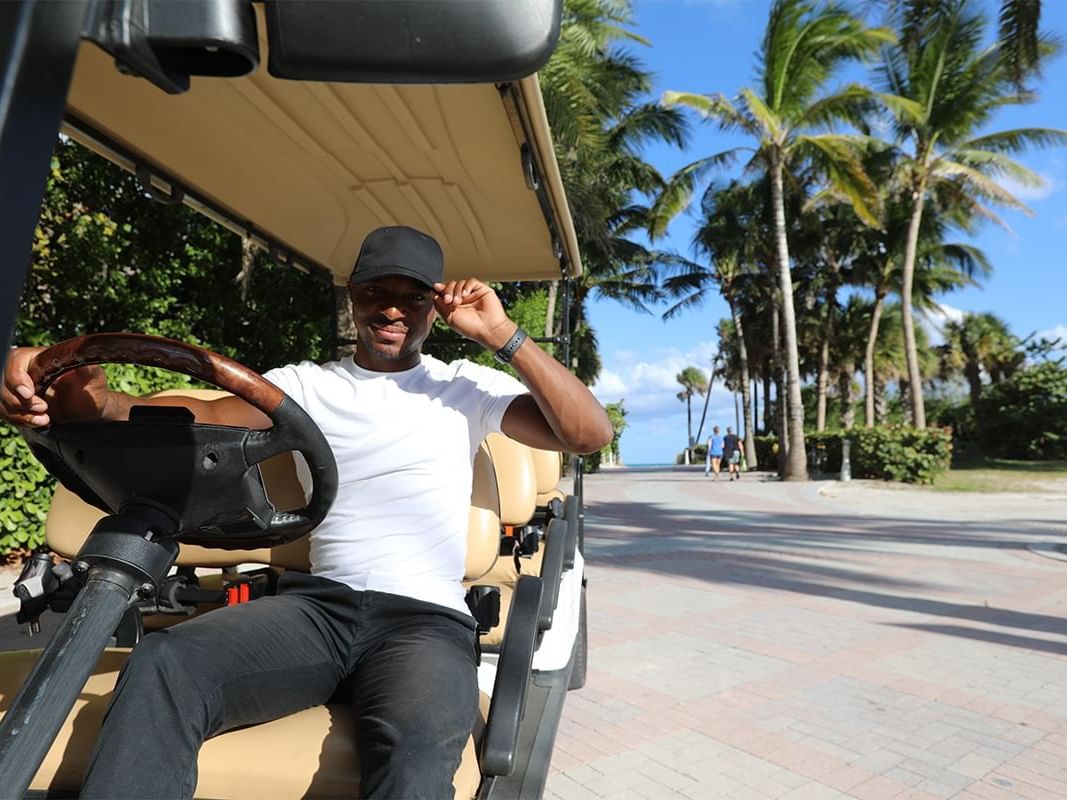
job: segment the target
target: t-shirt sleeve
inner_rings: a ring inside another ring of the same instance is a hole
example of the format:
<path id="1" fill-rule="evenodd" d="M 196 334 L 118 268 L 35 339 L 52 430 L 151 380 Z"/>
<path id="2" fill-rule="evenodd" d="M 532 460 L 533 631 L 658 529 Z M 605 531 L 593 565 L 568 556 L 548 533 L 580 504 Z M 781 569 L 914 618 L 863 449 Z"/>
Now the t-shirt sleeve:
<path id="1" fill-rule="evenodd" d="M 303 408 L 306 408 L 306 399 L 305 382 L 308 370 L 316 367 L 312 362 L 303 362 L 299 364 L 294 364 L 272 369 L 263 374 L 264 378 L 276 386 L 284 392 Z"/>
<path id="2" fill-rule="evenodd" d="M 477 388 L 476 406 L 471 423 L 477 427 L 472 438 L 479 442 L 490 433 L 500 433 L 502 419 L 507 409 L 515 398 L 528 393 L 528 389 L 518 380 L 507 373 L 497 370 L 468 362 L 465 367 Z"/>

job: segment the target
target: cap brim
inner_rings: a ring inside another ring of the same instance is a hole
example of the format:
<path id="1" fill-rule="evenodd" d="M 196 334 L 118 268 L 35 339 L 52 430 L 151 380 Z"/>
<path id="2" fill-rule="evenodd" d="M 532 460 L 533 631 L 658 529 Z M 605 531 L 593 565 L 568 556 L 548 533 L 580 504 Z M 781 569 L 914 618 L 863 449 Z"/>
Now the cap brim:
<path id="1" fill-rule="evenodd" d="M 349 284 L 358 284 L 385 277 L 407 277 L 417 281 L 429 288 L 433 288 L 433 284 L 424 274 L 410 267 L 398 266 L 380 266 L 355 271 L 349 279 Z"/>

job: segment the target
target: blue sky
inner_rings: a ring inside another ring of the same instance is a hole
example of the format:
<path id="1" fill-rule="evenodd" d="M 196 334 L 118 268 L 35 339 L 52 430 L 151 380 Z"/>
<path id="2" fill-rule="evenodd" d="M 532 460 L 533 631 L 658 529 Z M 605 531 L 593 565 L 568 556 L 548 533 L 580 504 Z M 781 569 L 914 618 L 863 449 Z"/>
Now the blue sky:
<path id="1" fill-rule="evenodd" d="M 729 310 L 718 297 L 703 306 L 666 321 L 628 309 L 612 301 L 592 301 L 589 316 L 598 336 L 604 368 L 594 390 L 603 403 L 625 399 L 629 426 L 622 438 L 622 457 L 627 464 L 668 463 L 686 444 L 686 406 L 677 399 L 676 374 L 689 364 L 707 369 L 716 350 L 714 326 Z M 1033 216 L 1011 211 L 1002 213 L 1012 232 L 989 224 L 972 240 L 988 254 L 995 270 L 980 288 L 968 288 L 939 298 L 949 316 L 968 311 L 990 311 L 1004 318 L 1017 335 L 1052 331 L 1067 338 L 1067 256 L 1067 152 L 1066 148 L 1025 153 L 1019 160 L 1045 179 L 1043 188 L 1017 188 L 1017 195 L 1033 212 Z M 648 39 L 652 46 L 632 48 L 655 76 L 653 98 L 668 89 L 731 95 L 754 80 L 755 54 L 763 31 L 770 0 L 635 0 L 636 32 Z M 1067 129 L 1067 54 L 1062 54 L 1047 67 L 1036 104 L 1008 110 L 994 120 L 993 128 L 1044 127 Z M 687 151 L 663 147 L 648 148 L 645 158 L 665 175 L 698 158 L 743 142 L 727 136 L 694 119 Z M 713 391 L 708 410 L 709 424 L 734 424 L 733 398 L 719 385 Z M 661 246 L 691 255 L 692 216 L 678 217 Z M 1044 3 L 1043 28 L 1067 40 L 1067 2 L 1048 0 Z M 704 403 L 694 403 L 694 432 Z M 995 20 L 995 4 L 990 2 L 990 18 Z"/>

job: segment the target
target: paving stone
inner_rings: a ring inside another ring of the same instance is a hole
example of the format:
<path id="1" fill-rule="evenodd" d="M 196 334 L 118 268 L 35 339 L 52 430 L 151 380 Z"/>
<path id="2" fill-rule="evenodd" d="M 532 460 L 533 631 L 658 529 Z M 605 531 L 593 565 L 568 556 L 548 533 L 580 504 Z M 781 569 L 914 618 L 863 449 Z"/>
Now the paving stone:
<path id="1" fill-rule="evenodd" d="M 1049 647 L 1067 641 L 1067 591 L 1061 579 L 1062 564 L 1025 550 L 1026 541 L 1050 537 L 1039 521 L 1067 519 L 1067 499 L 1032 505 L 1018 514 L 1009 506 L 905 492 L 880 495 L 862 489 L 863 504 L 851 504 L 849 492 L 822 498 L 819 485 L 750 481 L 712 487 L 694 470 L 608 472 L 587 477 L 586 554 L 591 647 L 589 686 L 568 696 L 545 797 L 551 800 L 627 800 L 676 797 L 691 800 L 935 800 L 1051 799 L 1067 797 L 1067 658 Z"/>

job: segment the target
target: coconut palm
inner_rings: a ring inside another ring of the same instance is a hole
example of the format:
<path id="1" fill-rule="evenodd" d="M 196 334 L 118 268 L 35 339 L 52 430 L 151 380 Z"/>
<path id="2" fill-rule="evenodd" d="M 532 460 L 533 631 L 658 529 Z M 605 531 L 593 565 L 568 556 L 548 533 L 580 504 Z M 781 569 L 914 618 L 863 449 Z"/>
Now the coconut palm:
<path id="1" fill-rule="evenodd" d="M 708 390 L 708 379 L 704 372 L 696 367 L 690 366 L 683 369 L 676 377 L 676 381 L 684 387 L 677 395 L 678 399 L 686 403 L 688 427 L 687 449 L 692 448 L 694 444 L 692 432 L 692 424 L 691 401 L 694 394 L 704 396 Z"/>
<path id="2" fill-rule="evenodd" d="M 701 306 L 716 287 L 730 308 L 736 354 L 738 359 L 736 383 L 742 394 L 745 456 L 748 463 L 756 464 L 756 457 L 749 363 L 744 320 L 744 297 L 753 283 L 764 279 L 759 273 L 761 241 L 767 241 L 761 184 L 744 184 L 734 180 L 727 187 L 709 186 L 705 192 L 702 204 L 702 222 L 692 239 L 694 252 L 710 261 L 711 267 L 678 258 L 671 264 L 672 272 L 663 282 L 664 293 L 675 301 L 662 315 L 668 320 L 684 309 Z"/>
<path id="3" fill-rule="evenodd" d="M 784 473 L 785 479 L 802 479 L 807 475 L 795 313 L 787 231 L 785 177 L 801 163 L 817 162 L 834 182 L 846 189 L 860 213 L 872 219 L 863 198 L 871 192 L 858 166 L 858 147 L 851 136 L 811 133 L 839 119 L 857 120 L 868 103 L 868 91 L 856 85 L 823 96 L 819 94 L 837 67 L 848 61 L 868 56 L 893 38 L 887 30 L 870 29 L 836 3 L 817 5 L 809 0 L 775 0 L 758 57 L 759 90 L 743 89 L 734 101 L 720 95 L 665 92 L 664 104 L 689 106 L 728 130 L 740 129 L 755 140 L 753 148 L 736 148 L 696 161 L 677 172 L 657 204 L 652 233 L 662 233 L 668 221 L 688 203 L 696 183 L 711 170 L 729 163 L 745 150 L 754 153 L 748 168 L 766 172 L 770 179 L 781 309 L 790 423 L 787 461 Z"/>
<path id="4" fill-rule="evenodd" d="M 948 210 L 935 193 L 928 211 L 923 217 L 920 228 L 919 253 L 912 283 L 912 302 L 916 307 L 929 311 L 936 310 L 935 295 L 959 288 L 978 285 L 978 279 L 991 273 L 992 267 L 985 253 L 969 243 L 944 241 L 951 226 L 968 232 L 971 220 L 958 208 Z M 903 267 L 908 228 L 911 220 L 910 198 L 896 190 L 891 179 L 887 177 L 888 189 L 884 203 L 881 230 L 866 229 L 863 234 L 874 242 L 874 247 L 867 250 L 856 266 L 857 280 L 874 290 L 874 298 L 864 360 L 865 390 L 865 423 L 868 428 L 875 425 L 875 378 L 874 357 L 887 296 L 896 288 L 900 292 L 903 282 Z"/>
<path id="5" fill-rule="evenodd" d="M 881 97 L 894 122 L 896 138 L 902 145 L 902 168 L 912 206 L 905 246 L 901 292 L 903 329 L 913 423 L 925 428 L 925 410 L 912 310 L 916 266 L 923 213 L 931 193 L 955 194 L 957 204 L 980 216 L 995 217 L 985 203 L 1023 209 L 1022 203 L 996 181 L 1005 176 L 1025 185 L 1040 185 L 1039 177 L 1007 156 L 1027 149 L 1067 143 L 1066 131 L 1038 128 L 1015 129 L 976 136 L 1002 107 L 1034 101 L 1034 94 L 1017 88 L 1020 65 L 1000 43 L 987 48 L 983 41 L 987 22 L 969 0 L 912 0 L 895 4 L 892 11 L 900 32 L 900 44 L 888 49 L 877 74 L 884 92 Z M 1052 48 L 1050 43 L 1043 44 L 1042 53 Z"/>
<path id="6" fill-rule="evenodd" d="M 850 296 L 845 304 L 841 309 L 832 332 L 829 350 L 832 376 L 836 377 L 838 398 L 840 405 L 840 418 L 845 429 L 851 429 L 854 421 L 853 396 L 852 391 L 856 372 L 859 364 L 865 353 L 865 336 L 870 324 L 870 319 L 874 306 L 873 301 L 854 294 Z"/>

